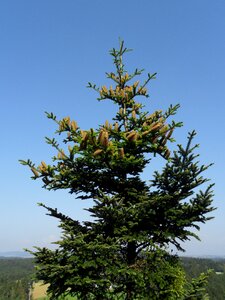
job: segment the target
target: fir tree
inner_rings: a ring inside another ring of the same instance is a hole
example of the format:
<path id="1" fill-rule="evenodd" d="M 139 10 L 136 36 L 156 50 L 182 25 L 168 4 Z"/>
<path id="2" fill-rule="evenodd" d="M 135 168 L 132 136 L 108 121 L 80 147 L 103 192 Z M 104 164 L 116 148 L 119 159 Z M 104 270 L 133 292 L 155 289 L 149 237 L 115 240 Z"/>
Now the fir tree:
<path id="1" fill-rule="evenodd" d="M 33 179 L 42 179 L 45 189 L 51 190 L 66 189 L 76 196 L 77 201 L 93 198 L 93 206 L 87 210 L 93 218 L 81 223 L 47 206 L 39 204 L 47 209 L 49 215 L 59 220 L 62 234 L 57 251 L 39 247 L 34 253 L 37 265 L 37 278 L 49 284 L 48 290 L 53 300 L 62 295 L 69 294 L 84 299 L 184 299 L 185 295 L 184 287 L 185 277 L 176 257 L 167 253 L 165 249 L 171 244 L 182 251 L 181 242 L 188 240 L 193 236 L 198 238 L 191 228 L 199 229 L 199 223 L 204 223 L 211 218 L 205 215 L 212 211 L 212 184 L 203 191 L 198 188 L 209 180 L 201 176 L 209 166 L 200 165 L 194 153 L 197 146 L 193 145 L 194 131 L 188 135 L 186 147 L 178 145 L 178 149 L 171 154 L 167 143 L 173 142 L 173 131 L 182 124 L 169 119 L 175 114 L 180 105 L 170 106 L 166 112 L 159 110 L 150 113 L 145 111 L 143 104 L 135 100 L 141 97 L 148 97 L 147 88 L 148 83 L 155 78 L 156 74 L 148 74 L 146 81 L 142 84 L 135 79 L 144 71 L 136 69 L 131 75 L 126 71 L 123 61 L 124 54 L 129 51 L 122 41 L 119 48 L 110 50 L 116 72 L 105 73 L 114 85 L 98 87 L 94 84 L 89 83 L 88 87 L 96 91 L 99 96 L 98 101 L 109 100 L 118 106 L 118 112 L 111 121 L 107 121 L 97 129 L 81 130 L 75 121 L 67 117 L 60 120 L 52 113 L 47 113 L 47 117 L 56 123 L 58 135 L 65 134 L 64 143 L 68 145 L 68 150 L 54 139 L 46 138 L 47 143 L 56 149 L 57 154 L 53 158 L 53 165 L 47 165 L 43 160 L 38 167 L 29 160 L 20 163 L 28 165 L 33 173 Z M 145 168 L 154 157 L 162 156 L 166 162 L 162 171 L 153 173 L 149 183 L 141 178 Z"/>

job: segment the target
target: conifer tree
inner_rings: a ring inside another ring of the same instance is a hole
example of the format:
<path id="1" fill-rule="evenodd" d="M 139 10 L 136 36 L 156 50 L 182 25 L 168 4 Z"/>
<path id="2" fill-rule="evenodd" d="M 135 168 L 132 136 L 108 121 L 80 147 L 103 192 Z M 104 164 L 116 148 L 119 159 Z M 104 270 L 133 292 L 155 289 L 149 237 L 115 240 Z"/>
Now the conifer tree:
<path id="1" fill-rule="evenodd" d="M 95 129 L 81 129 L 76 122 L 67 117 L 60 120 L 52 113 L 47 113 L 47 117 L 55 122 L 57 127 L 56 135 L 64 134 L 64 144 L 60 145 L 56 138 L 46 140 L 56 151 L 52 164 L 48 165 L 43 161 L 37 166 L 30 160 L 20 162 L 24 165 L 28 165 L 33 173 L 32 179 L 42 179 L 45 189 L 51 190 L 66 189 L 76 197 L 76 201 L 93 199 L 93 206 L 87 209 L 92 218 L 81 223 L 55 209 L 39 204 L 47 209 L 49 215 L 58 219 L 62 230 L 62 237 L 57 243 L 58 249 L 37 248 L 34 253 L 37 265 L 37 278 L 49 284 L 48 290 L 52 300 L 67 293 L 81 299 L 185 299 L 185 277 L 176 257 L 165 251 L 169 245 L 174 245 L 178 250 L 182 250 L 181 242 L 187 241 L 192 237 L 199 238 L 191 229 L 199 229 L 199 223 L 204 223 L 211 218 L 205 215 L 212 211 L 212 184 L 202 191 L 199 187 L 208 181 L 202 174 L 209 166 L 200 165 L 194 152 L 198 145 L 193 145 L 194 131 L 188 135 L 186 146 L 178 145 L 177 150 L 171 153 L 169 143 L 174 141 L 172 132 L 183 124 L 169 119 L 176 114 L 179 105 L 171 106 L 164 112 L 160 110 L 149 113 L 144 110 L 144 105 L 136 98 L 148 98 L 147 85 L 156 77 L 156 73 L 147 75 L 147 80 L 141 83 L 135 79 L 142 74 L 143 70 L 136 69 L 131 75 L 126 70 L 122 59 L 128 50 L 122 41 L 118 50 L 113 48 L 110 52 L 115 68 L 114 72 L 106 73 L 112 84 L 108 87 L 104 86 L 98 87 L 90 82 L 87 86 L 97 92 L 99 101 L 109 100 L 119 108 L 117 114 L 109 121 Z M 147 165 L 151 164 L 151 159 L 157 159 L 158 155 L 165 159 L 165 165 L 161 172 L 157 171 L 152 174 L 148 181 L 144 181 L 141 176 Z M 65 145 L 69 145 L 66 151 Z"/>

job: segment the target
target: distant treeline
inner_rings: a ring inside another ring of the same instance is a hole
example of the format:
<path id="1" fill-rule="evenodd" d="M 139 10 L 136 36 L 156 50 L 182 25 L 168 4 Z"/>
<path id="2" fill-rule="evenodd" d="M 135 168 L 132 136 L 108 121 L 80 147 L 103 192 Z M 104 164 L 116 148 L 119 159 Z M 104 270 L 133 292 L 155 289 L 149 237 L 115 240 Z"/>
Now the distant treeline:
<path id="1" fill-rule="evenodd" d="M 28 258 L 24 259 L 20 258 L 2 258 L 0 261 L 0 300 L 24 300 L 28 299 L 29 290 L 32 282 L 34 271 L 34 263 L 33 259 Z M 210 259 L 192 258 L 182 257 L 181 261 L 186 273 L 189 280 L 194 277 L 196 277 L 202 273 L 207 271 L 208 269 L 212 270 L 209 280 L 207 291 L 211 300 L 225 300 L 225 259 L 217 260 Z"/>
<path id="2" fill-rule="evenodd" d="M 32 279 L 34 272 L 34 263 L 32 259 L 12 258 L 1 258 L 0 261 L 0 300 L 24 300 L 28 299 L 29 291 L 31 285 Z"/>
<path id="3" fill-rule="evenodd" d="M 196 277 L 200 274 L 210 269 L 212 270 L 212 272 L 209 278 L 208 286 L 207 287 L 207 291 L 210 299 L 213 300 L 224 300 L 225 298 L 225 259 L 214 259 L 192 258 L 188 258 L 186 257 L 181 259 L 182 263 L 183 266 L 186 272 L 188 279 L 191 280 L 191 278 Z"/>

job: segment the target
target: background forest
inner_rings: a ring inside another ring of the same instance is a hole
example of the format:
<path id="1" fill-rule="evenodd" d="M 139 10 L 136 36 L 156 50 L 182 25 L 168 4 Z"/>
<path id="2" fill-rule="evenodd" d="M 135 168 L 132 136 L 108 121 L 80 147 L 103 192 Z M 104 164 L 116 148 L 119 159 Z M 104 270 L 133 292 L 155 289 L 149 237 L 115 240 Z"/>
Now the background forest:
<path id="1" fill-rule="evenodd" d="M 34 270 L 33 259 L 7 258 L 1 258 L 0 261 L 0 300 L 23 300 L 28 299 L 30 290 L 32 283 L 32 277 Z"/>
<path id="2" fill-rule="evenodd" d="M 0 300 L 24 300 L 29 299 L 29 290 L 31 286 L 33 279 L 34 267 L 34 263 L 32 259 L 8 258 L 0 258 Z M 210 268 L 212 272 L 209 278 L 207 289 L 210 299 L 215 300 L 225 300 L 225 259 L 209 259 L 197 258 L 183 257 L 181 260 L 186 273 L 189 279 L 199 276 L 202 272 L 206 272 Z"/>

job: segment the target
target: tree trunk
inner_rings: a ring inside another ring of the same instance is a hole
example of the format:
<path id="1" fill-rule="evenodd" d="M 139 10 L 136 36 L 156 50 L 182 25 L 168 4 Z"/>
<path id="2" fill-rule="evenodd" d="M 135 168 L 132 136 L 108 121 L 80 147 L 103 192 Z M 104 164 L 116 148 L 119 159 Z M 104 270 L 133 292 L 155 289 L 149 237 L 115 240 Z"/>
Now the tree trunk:
<path id="1" fill-rule="evenodd" d="M 136 245 L 135 241 L 131 242 L 128 242 L 127 249 L 127 261 L 128 267 L 130 267 L 135 264 L 136 258 Z M 134 286 L 135 286 L 133 281 L 132 279 L 128 279 L 128 281 L 126 285 L 126 300 L 131 300 L 133 295 Z"/>

